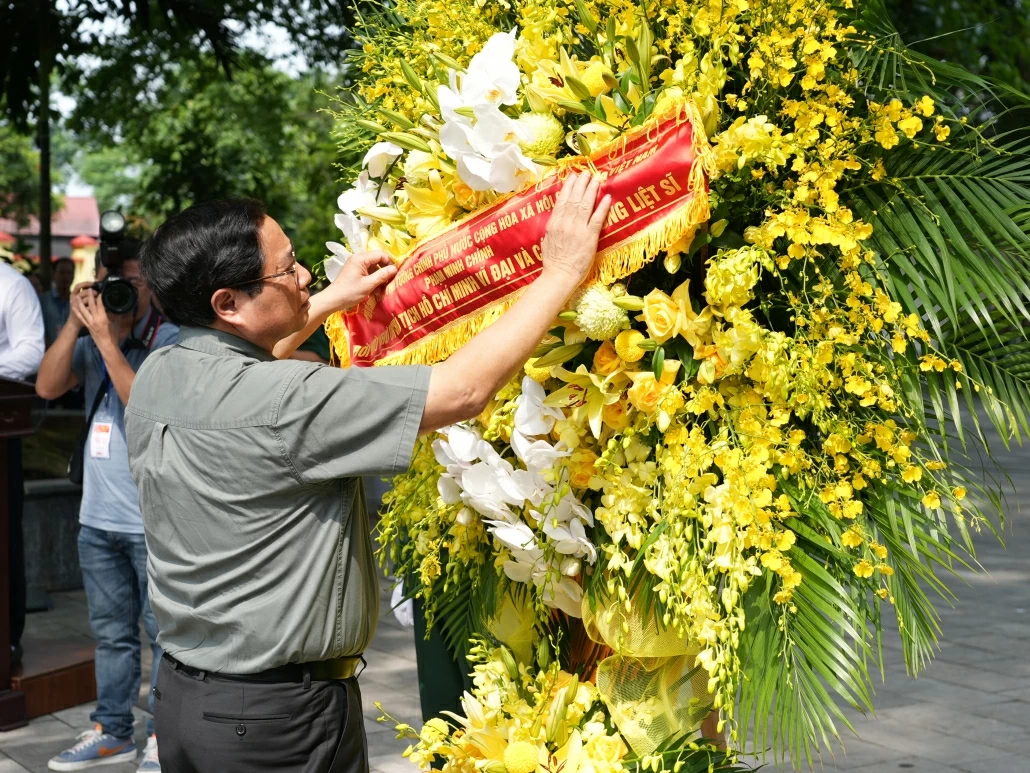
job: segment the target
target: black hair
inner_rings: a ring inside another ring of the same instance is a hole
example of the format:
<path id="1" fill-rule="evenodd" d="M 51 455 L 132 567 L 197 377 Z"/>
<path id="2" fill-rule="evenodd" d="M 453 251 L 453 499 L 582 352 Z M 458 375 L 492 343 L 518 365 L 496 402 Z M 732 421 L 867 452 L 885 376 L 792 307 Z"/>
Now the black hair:
<path id="1" fill-rule="evenodd" d="M 260 229 L 266 215 L 264 204 L 254 199 L 237 198 L 209 202 L 193 206 L 166 221 L 143 245 L 140 257 L 142 274 L 167 317 L 178 325 L 208 326 L 216 319 L 210 298 L 217 289 L 237 286 L 255 296 L 262 287 L 257 281 L 263 273 L 264 259 L 259 240 Z"/>
<path id="2" fill-rule="evenodd" d="M 62 257 L 54 260 L 52 268 L 55 272 L 59 266 L 63 264 L 67 264 L 71 265 L 74 272 L 75 265 L 74 261 L 68 257 Z"/>

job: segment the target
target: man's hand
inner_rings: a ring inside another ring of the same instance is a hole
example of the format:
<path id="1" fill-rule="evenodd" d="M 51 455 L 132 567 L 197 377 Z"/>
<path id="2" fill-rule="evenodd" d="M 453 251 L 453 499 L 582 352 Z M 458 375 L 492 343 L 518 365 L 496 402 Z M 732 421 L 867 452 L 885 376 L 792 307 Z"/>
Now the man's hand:
<path id="1" fill-rule="evenodd" d="M 89 284 L 77 286 L 76 291 L 72 296 L 70 305 L 71 313 L 86 327 L 97 346 L 101 351 L 110 346 L 117 347 L 118 339 L 118 329 L 117 322 L 109 317 L 99 295 Z"/>
<path id="2" fill-rule="evenodd" d="M 387 283 L 396 275 L 397 269 L 389 255 L 379 251 L 354 254 L 346 262 L 333 282 L 315 296 L 328 304 L 330 312 L 352 309 L 381 286 Z"/>
<path id="3" fill-rule="evenodd" d="M 574 286 L 578 286 L 587 276 L 593 264 L 600 232 L 607 217 L 611 201 L 610 196 L 606 195 L 595 205 L 600 184 L 588 171 L 571 175 L 566 181 L 559 194 L 546 230 L 542 246 L 543 273 L 553 275 L 557 273 L 572 281 Z"/>

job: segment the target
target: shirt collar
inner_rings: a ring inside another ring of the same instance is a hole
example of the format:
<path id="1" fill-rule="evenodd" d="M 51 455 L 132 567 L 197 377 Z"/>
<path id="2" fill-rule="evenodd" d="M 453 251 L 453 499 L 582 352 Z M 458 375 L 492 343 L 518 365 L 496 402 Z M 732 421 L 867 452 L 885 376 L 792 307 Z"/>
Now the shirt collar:
<path id="1" fill-rule="evenodd" d="M 232 334 L 206 327 L 198 327 L 184 326 L 179 329 L 177 344 L 186 348 L 214 355 L 247 357 L 263 361 L 272 361 L 276 359 L 272 354 L 258 346 L 242 338 Z"/>

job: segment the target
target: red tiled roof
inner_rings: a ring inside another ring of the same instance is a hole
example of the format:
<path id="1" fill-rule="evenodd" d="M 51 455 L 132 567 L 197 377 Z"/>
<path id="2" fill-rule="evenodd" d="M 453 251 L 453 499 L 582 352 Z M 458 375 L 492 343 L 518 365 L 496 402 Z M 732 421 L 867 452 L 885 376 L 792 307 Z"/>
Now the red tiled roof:
<path id="1" fill-rule="evenodd" d="M 64 196 L 64 208 L 54 214 L 51 220 L 51 237 L 74 237 L 81 234 L 99 237 L 99 210 L 95 197 L 82 197 Z M 12 220 L 0 219 L 0 230 L 21 235 L 39 235 L 39 225 L 37 217 L 32 217 L 27 228 L 21 228 Z"/>
<path id="2" fill-rule="evenodd" d="M 99 246 L 99 242 L 95 239 L 85 234 L 81 234 L 70 240 L 70 247 L 75 248 Z"/>
<path id="3" fill-rule="evenodd" d="M 17 241 L 15 237 L 8 233 L 0 231 L 0 243 L 12 243 Z"/>

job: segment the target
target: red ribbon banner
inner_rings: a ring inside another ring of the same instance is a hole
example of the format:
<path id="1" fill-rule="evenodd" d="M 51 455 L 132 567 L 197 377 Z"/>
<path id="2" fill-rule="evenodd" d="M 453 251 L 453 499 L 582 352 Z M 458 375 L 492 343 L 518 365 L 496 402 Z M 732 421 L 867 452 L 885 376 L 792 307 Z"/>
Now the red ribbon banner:
<path id="1" fill-rule="evenodd" d="M 513 295 L 533 281 L 541 271 L 541 242 L 564 175 L 554 174 L 534 186 L 474 214 L 444 232 L 417 246 L 403 263 L 393 281 L 343 317 L 348 331 L 351 365 L 368 366 L 378 362 L 431 361 L 442 359 L 458 346 L 432 346 L 434 339 L 464 323 L 473 322 L 495 306 L 514 300 Z M 602 182 L 600 195 L 609 194 L 613 202 L 597 248 L 600 278 L 608 282 L 626 275 L 707 217 L 707 193 L 699 161 L 695 124 L 681 109 L 589 158 Z M 585 159 L 577 159 L 573 166 L 587 166 Z"/>

